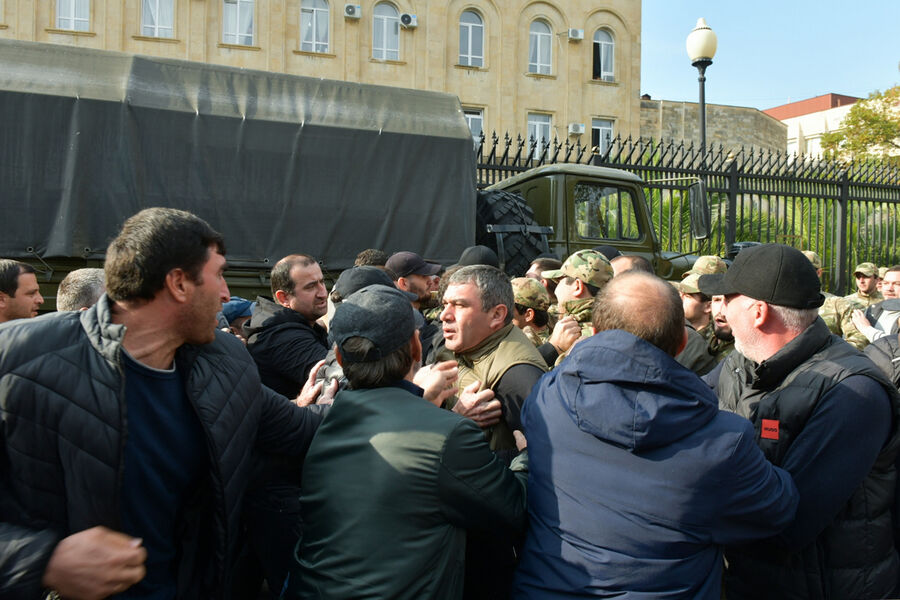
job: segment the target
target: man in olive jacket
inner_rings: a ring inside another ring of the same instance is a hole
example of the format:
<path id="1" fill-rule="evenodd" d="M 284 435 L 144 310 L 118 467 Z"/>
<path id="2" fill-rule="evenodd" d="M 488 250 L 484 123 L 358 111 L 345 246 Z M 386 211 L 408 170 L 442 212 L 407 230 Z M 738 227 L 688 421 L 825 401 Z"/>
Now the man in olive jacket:
<path id="1" fill-rule="evenodd" d="M 298 569 L 290 578 L 288 596 L 303 598 L 371 598 L 450 599 L 462 597 L 466 529 L 477 529 L 499 535 L 522 534 L 525 524 L 526 455 L 518 456 L 509 469 L 491 452 L 480 429 L 472 421 L 423 400 L 421 390 L 410 382 L 422 352 L 409 300 L 394 288 L 374 284 L 356 292 L 339 305 L 331 322 L 331 334 L 336 346 L 336 355 L 353 389 L 340 392 L 313 441 L 304 467 L 301 502 L 305 528 L 298 549 Z"/>

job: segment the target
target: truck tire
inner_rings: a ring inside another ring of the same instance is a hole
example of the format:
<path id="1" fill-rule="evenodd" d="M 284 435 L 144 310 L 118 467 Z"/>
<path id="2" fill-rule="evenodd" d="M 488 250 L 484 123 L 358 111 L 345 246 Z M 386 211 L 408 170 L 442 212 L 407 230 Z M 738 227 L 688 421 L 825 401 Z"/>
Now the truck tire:
<path id="1" fill-rule="evenodd" d="M 523 231 L 502 234 L 505 260 L 498 250 L 496 234 L 487 232 L 487 225 L 518 225 L 527 226 L 536 225 L 532 210 L 520 195 L 500 190 L 491 191 L 479 191 L 476 203 L 476 244 L 487 246 L 496 252 L 500 258 L 502 268 L 511 277 L 519 277 L 524 275 L 533 259 L 540 254 L 548 251 L 540 234 Z"/>

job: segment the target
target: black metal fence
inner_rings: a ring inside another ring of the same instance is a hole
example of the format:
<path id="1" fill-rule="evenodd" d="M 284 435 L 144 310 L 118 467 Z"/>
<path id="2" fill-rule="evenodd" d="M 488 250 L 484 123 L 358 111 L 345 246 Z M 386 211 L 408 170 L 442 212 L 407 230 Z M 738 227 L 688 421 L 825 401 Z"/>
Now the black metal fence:
<path id="1" fill-rule="evenodd" d="M 893 164 L 874 162 L 845 162 L 766 151 L 709 147 L 705 155 L 693 144 L 615 137 L 602 155 L 577 141 L 538 143 L 533 139 L 498 137 L 495 132 L 489 140 L 482 137 L 476 148 L 479 186 L 484 187 L 531 168 L 545 164 L 560 163 L 594 164 L 624 169 L 640 176 L 646 182 L 645 191 L 657 239 L 664 250 L 682 253 L 726 255 L 736 241 L 778 242 L 817 252 L 823 259 L 825 289 L 844 294 L 856 264 L 868 261 L 885 267 L 900 263 L 898 243 L 898 221 L 900 217 L 900 169 Z M 688 198 L 685 188 L 699 177 L 706 181 L 711 212 L 711 238 L 699 242 L 691 237 Z"/>

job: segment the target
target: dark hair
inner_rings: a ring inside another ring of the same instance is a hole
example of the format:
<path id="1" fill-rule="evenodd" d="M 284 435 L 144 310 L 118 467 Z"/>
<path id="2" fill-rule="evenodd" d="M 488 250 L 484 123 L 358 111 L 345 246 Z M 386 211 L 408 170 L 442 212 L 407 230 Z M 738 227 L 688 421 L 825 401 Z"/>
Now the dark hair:
<path id="1" fill-rule="evenodd" d="M 889 272 L 896 272 L 900 271 L 900 265 L 894 265 L 886 270 L 885 273 L 885 274 Z"/>
<path id="2" fill-rule="evenodd" d="M 712 297 L 702 292 L 695 292 L 693 293 L 685 292 L 685 294 L 694 297 L 700 302 L 710 302 Z"/>
<path id="3" fill-rule="evenodd" d="M 508 309 L 504 325 L 509 324 L 512 320 L 513 314 L 514 296 L 510 279 L 504 272 L 497 268 L 485 265 L 472 265 L 463 267 L 453 273 L 448 279 L 448 285 L 473 283 L 478 289 L 483 312 L 488 312 L 494 307 L 502 304 Z"/>
<path id="4" fill-rule="evenodd" d="M 205 221 L 189 212 L 170 208 L 155 207 L 143 210 L 126 220 L 121 231 L 108 247 L 105 265 L 108 296 L 115 301 L 122 301 L 142 299 L 151 300 L 158 291 L 164 287 L 167 274 L 174 269 L 182 269 L 192 281 L 201 282 L 201 269 L 209 258 L 209 246 L 215 246 L 217 252 L 225 255 L 224 238 Z"/>
<path id="5" fill-rule="evenodd" d="M 582 281 L 582 283 L 590 294 L 590 295 L 595 297 L 598 293 L 600 291 L 600 287 L 594 285 L 587 282 Z M 567 285 L 571 286 L 574 282 L 575 278 L 568 276 L 564 276 Z"/>
<path id="6" fill-rule="evenodd" d="M 560 269 L 562 265 L 562 263 L 559 259 L 546 257 L 540 257 L 533 260 L 530 264 L 535 265 L 539 267 L 541 271 L 544 271 Z"/>
<path id="7" fill-rule="evenodd" d="M 406 344 L 379 360 L 369 362 L 347 363 L 343 364 L 343 372 L 353 390 L 383 387 L 395 384 L 406 376 L 413 364 L 412 341 Z M 364 354 L 372 350 L 374 345 L 370 340 L 360 337 L 351 337 L 343 342 L 343 347 L 346 352 L 356 354 Z"/>
<path id="8" fill-rule="evenodd" d="M 533 321 L 537 327 L 545 327 L 549 322 L 549 315 L 547 311 L 529 307 L 516 303 L 515 305 L 515 310 L 520 314 L 524 314 L 529 308 L 533 311 L 534 315 Z"/>
<path id="9" fill-rule="evenodd" d="M 0 291 L 13 298 L 18 288 L 18 278 L 21 274 L 28 273 L 35 273 L 35 269 L 28 264 L 9 259 L 0 259 Z"/>
<path id="10" fill-rule="evenodd" d="M 356 257 L 354 265 L 357 266 L 369 266 L 384 267 L 389 256 L 382 250 L 370 248 L 362 251 Z"/>
<path id="11" fill-rule="evenodd" d="M 57 311 L 76 311 L 82 308 L 87 308 L 95 304 L 103 293 L 105 286 L 105 278 L 103 269 L 97 268 L 83 268 L 72 271 L 66 275 L 59 285 L 56 301 Z"/>
<path id="12" fill-rule="evenodd" d="M 629 271 L 613 278 L 602 289 L 594 302 L 592 323 L 597 332 L 616 329 L 623 330 L 656 346 L 671 356 L 675 356 L 684 337 L 685 319 L 681 299 L 675 287 L 654 275 L 638 271 Z"/>
<path id="13" fill-rule="evenodd" d="M 615 257 L 615 260 L 620 260 L 622 261 L 627 260 L 629 266 L 624 272 L 634 271 L 647 273 L 651 274 L 655 274 L 652 265 L 648 259 L 639 255 L 622 255 L 619 257 Z"/>
<path id="14" fill-rule="evenodd" d="M 271 272 L 271 289 L 273 298 L 278 290 L 293 295 L 295 284 L 289 275 L 294 266 L 305 267 L 318 262 L 313 257 L 303 254 L 295 254 L 286 256 L 279 260 L 273 268 Z"/>

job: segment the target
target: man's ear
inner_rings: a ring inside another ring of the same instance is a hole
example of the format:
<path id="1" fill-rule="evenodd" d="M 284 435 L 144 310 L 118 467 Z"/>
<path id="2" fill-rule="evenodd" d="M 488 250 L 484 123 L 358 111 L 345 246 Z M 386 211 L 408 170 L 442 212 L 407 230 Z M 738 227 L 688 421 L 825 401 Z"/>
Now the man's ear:
<path id="1" fill-rule="evenodd" d="M 409 291 L 408 279 L 405 277 L 399 277 L 395 282 L 395 286 L 399 289 L 403 291 Z"/>
<path id="2" fill-rule="evenodd" d="M 275 298 L 276 302 L 282 306 L 287 307 L 289 306 L 289 294 L 282 290 L 276 290 L 275 294 Z"/>
<path id="3" fill-rule="evenodd" d="M 413 364 L 419 364 L 422 360 L 422 346 L 420 338 L 420 334 L 418 329 L 416 329 L 410 343 L 411 343 L 411 351 L 413 362 Z"/>
<path id="4" fill-rule="evenodd" d="M 524 314 L 523 315 L 524 318 L 526 323 L 533 322 L 534 320 L 535 313 L 534 309 L 530 308 L 526 308 L 526 310 Z"/>
<path id="5" fill-rule="evenodd" d="M 774 315 L 770 310 L 769 306 L 766 302 L 760 301 L 756 301 L 749 308 L 753 326 L 758 329 L 760 329 L 769 323 Z"/>
<path id="6" fill-rule="evenodd" d="M 688 340 L 688 330 L 686 326 L 683 329 L 683 333 L 682 338 L 677 347 L 677 349 L 675 354 L 676 356 L 682 352 L 685 348 L 687 344 Z"/>
<path id="7" fill-rule="evenodd" d="M 165 278 L 164 287 L 175 300 L 179 302 L 186 302 L 189 297 L 189 284 L 193 284 L 193 281 L 183 269 L 179 268 L 174 268 L 167 273 Z"/>
<path id="8" fill-rule="evenodd" d="M 582 280 L 575 278 L 574 282 L 575 294 L 574 292 L 575 297 L 579 298 L 583 298 L 587 292 L 586 285 Z"/>
<path id="9" fill-rule="evenodd" d="M 508 312 L 507 306 L 500 304 L 493 307 L 490 312 L 490 324 L 493 329 L 498 329 L 504 326 Z"/>
<path id="10" fill-rule="evenodd" d="M 337 344 L 334 344 L 335 357 L 338 364 L 343 368 L 344 364 L 344 360 L 342 356 L 339 348 Z"/>

